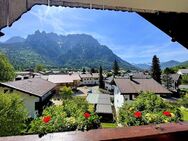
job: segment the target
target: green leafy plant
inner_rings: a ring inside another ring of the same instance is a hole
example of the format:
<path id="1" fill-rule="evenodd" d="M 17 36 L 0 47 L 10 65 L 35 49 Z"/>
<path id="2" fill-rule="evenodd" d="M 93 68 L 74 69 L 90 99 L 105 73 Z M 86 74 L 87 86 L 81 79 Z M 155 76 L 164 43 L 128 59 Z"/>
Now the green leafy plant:
<path id="1" fill-rule="evenodd" d="M 71 88 L 66 86 L 64 86 L 64 87 L 60 89 L 60 95 L 62 99 L 71 99 L 72 97 L 73 92 Z"/>
<path id="2" fill-rule="evenodd" d="M 0 94 L 0 130 L 0 136 L 6 136 L 13 135 L 17 135 L 22 133 L 26 127 L 26 121 L 28 118 L 28 114 L 25 107 L 24 106 L 23 102 L 19 96 L 15 94 L 7 95 L 9 94 Z"/>
<path id="3" fill-rule="evenodd" d="M 1 53 L 0 54 L 0 82 L 4 82 L 13 80 L 15 76 L 15 71 L 13 67 L 9 62 L 9 61 L 5 55 Z"/>
<path id="4" fill-rule="evenodd" d="M 182 118 L 180 110 L 175 106 L 169 103 L 164 101 L 158 96 L 152 93 L 146 92 L 148 93 L 142 93 L 138 96 L 136 100 L 129 104 L 125 104 L 120 108 L 119 112 L 118 121 L 121 125 L 128 126 L 134 126 L 152 124 L 150 123 L 155 124 L 171 122 L 176 122 L 180 120 Z"/>
<path id="5" fill-rule="evenodd" d="M 43 111 L 43 115 L 32 121 L 30 125 L 29 133 L 34 133 L 43 134 L 53 132 L 71 131 L 75 131 L 76 129 L 81 130 L 86 130 L 98 128 L 100 127 L 100 120 L 99 116 L 92 112 L 88 112 L 89 108 L 89 104 L 82 98 L 77 98 L 79 97 L 71 99 L 63 100 L 63 105 L 59 106 L 52 106 L 47 108 Z"/>

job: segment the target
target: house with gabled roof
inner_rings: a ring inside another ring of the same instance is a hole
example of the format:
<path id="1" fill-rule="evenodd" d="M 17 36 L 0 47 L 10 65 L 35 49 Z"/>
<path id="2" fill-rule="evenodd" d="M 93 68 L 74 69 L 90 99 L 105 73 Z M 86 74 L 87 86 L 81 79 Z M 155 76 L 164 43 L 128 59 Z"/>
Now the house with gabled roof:
<path id="1" fill-rule="evenodd" d="M 179 69 L 177 73 L 178 74 L 183 75 L 187 75 L 188 73 L 188 69 Z"/>
<path id="2" fill-rule="evenodd" d="M 160 84 L 153 79 L 134 79 L 131 77 L 128 79 L 122 78 L 118 78 L 114 79 L 115 84 L 114 91 L 114 103 L 116 110 L 124 104 L 124 102 L 130 102 L 136 98 L 139 94 L 141 92 L 152 92 L 158 95 L 163 97 L 167 97 L 171 95 L 172 93 Z"/>
<path id="3" fill-rule="evenodd" d="M 85 74 L 81 74 L 79 75 L 81 79 L 81 83 L 79 84 L 84 85 L 98 85 L 99 83 L 99 73 L 83 73 Z"/>
<path id="4" fill-rule="evenodd" d="M 21 80 L 10 82 L 0 83 L 0 93 L 10 94 L 15 93 L 19 95 L 23 100 L 25 106 L 29 113 L 29 116 L 33 118 L 34 118 L 42 113 L 43 109 L 51 103 L 50 100 L 53 95 L 54 95 L 55 91 L 56 84 L 52 83 L 40 78 L 33 78 L 31 79 Z"/>
<path id="5" fill-rule="evenodd" d="M 81 79 L 79 75 L 77 74 L 61 74 L 57 75 L 49 75 L 48 77 L 48 81 L 49 81 L 58 85 L 59 86 L 65 86 L 76 87 L 80 85 L 80 81 Z"/>

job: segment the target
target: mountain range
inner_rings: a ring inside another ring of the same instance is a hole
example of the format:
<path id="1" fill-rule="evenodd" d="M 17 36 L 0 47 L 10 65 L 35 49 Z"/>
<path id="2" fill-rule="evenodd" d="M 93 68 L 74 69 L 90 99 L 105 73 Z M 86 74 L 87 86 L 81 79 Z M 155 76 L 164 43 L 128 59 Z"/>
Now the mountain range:
<path id="1" fill-rule="evenodd" d="M 160 65 L 162 70 L 163 70 L 168 67 L 169 68 L 177 66 L 184 66 L 188 64 L 188 61 L 182 62 L 177 61 L 173 60 L 172 60 L 165 62 L 161 62 Z M 135 66 L 141 69 L 146 70 L 150 70 L 151 68 L 151 64 L 134 64 Z"/>
<path id="2" fill-rule="evenodd" d="M 108 47 L 99 43 L 96 39 L 89 35 L 83 34 L 74 34 L 63 36 L 65 35 L 58 35 L 54 33 L 49 33 L 37 31 L 34 34 L 28 35 L 26 39 L 19 37 L 13 37 L 3 43 L 0 43 L 0 51 L 7 55 L 7 56 L 16 69 L 20 69 L 31 68 L 38 64 L 44 64 L 45 66 L 54 67 L 80 68 L 85 67 L 89 67 L 89 68 L 93 67 L 98 68 L 100 64 L 104 69 L 111 69 L 113 63 L 115 59 L 123 69 L 137 69 L 135 66 L 125 61 L 112 52 Z"/>

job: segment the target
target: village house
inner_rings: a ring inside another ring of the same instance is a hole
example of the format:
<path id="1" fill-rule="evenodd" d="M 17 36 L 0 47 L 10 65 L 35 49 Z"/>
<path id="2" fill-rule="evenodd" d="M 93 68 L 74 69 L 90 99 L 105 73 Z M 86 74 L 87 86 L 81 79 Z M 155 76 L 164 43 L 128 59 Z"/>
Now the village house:
<path id="1" fill-rule="evenodd" d="M 114 79 L 116 87 L 115 85 L 114 89 L 114 105 L 116 109 L 116 110 L 124 104 L 124 102 L 130 102 L 138 96 L 140 92 L 152 92 L 160 96 L 165 97 L 169 97 L 172 93 L 165 88 L 153 79 L 135 79 L 131 77 L 128 79 L 123 78 L 115 79 Z"/>
<path id="2" fill-rule="evenodd" d="M 188 69 L 179 69 L 177 73 L 178 74 L 183 75 L 187 75 L 188 73 Z"/>
<path id="3" fill-rule="evenodd" d="M 84 74 L 80 74 L 80 76 L 81 80 L 80 85 L 98 85 L 99 83 L 99 73 L 88 73 Z"/>
<path id="4" fill-rule="evenodd" d="M 105 86 L 105 89 L 110 92 L 113 92 L 114 88 L 113 84 L 114 86 L 114 77 L 112 76 L 110 77 L 105 78 L 104 82 Z"/>
<path id="5" fill-rule="evenodd" d="M 34 76 L 33 72 L 28 71 L 25 71 L 21 72 L 16 72 L 16 76 L 15 81 L 20 80 L 21 80 L 27 79 L 34 78 L 35 74 Z"/>
<path id="6" fill-rule="evenodd" d="M 27 79 L 30 79 L 36 77 L 41 77 L 44 75 L 40 73 L 36 73 L 31 71 L 24 71 L 22 72 L 16 72 L 16 74 L 15 81 Z"/>
<path id="7" fill-rule="evenodd" d="M 81 79 L 79 75 L 77 74 L 62 74 L 58 75 L 49 75 L 47 80 L 51 82 L 56 84 L 56 90 L 58 94 L 59 89 L 64 86 L 70 87 L 74 89 L 75 87 L 75 89 L 80 85 L 80 81 Z"/>
<path id="8" fill-rule="evenodd" d="M 15 93 L 19 95 L 23 100 L 25 106 L 29 113 L 29 116 L 33 118 L 34 118 L 38 115 L 40 115 L 45 107 L 51 104 L 50 100 L 52 96 L 53 96 L 55 92 L 54 89 L 56 86 L 55 84 L 47 81 L 40 78 L 33 78 L 31 79 L 21 80 L 17 81 L 2 83 L 0 83 L 0 93 L 11 94 L 11 93 Z"/>
<path id="9" fill-rule="evenodd" d="M 170 82 L 171 84 L 170 83 L 171 87 L 171 88 L 168 89 L 171 90 L 173 92 L 177 92 L 179 88 L 180 83 L 181 85 L 181 80 L 182 78 L 180 74 L 169 74 L 170 80 L 169 84 Z M 163 81 L 165 75 L 162 75 L 161 77 Z M 164 83 L 166 83 L 162 81 L 162 85 L 165 86 Z"/>

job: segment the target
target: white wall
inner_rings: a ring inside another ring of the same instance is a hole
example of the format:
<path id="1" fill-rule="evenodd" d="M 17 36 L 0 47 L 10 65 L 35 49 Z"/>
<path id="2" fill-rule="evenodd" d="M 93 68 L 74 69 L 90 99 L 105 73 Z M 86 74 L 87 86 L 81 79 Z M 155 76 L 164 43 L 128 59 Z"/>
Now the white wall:
<path id="1" fill-rule="evenodd" d="M 125 102 L 127 103 L 131 103 L 133 101 L 131 100 L 130 99 L 130 95 L 121 95 L 121 94 L 118 87 L 113 85 L 114 91 L 114 104 L 116 111 L 117 115 L 118 114 L 119 108 L 122 107 Z M 133 100 L 137 97 L 134 95 L 132 95 Z"/>
<path id="2" fill-rule="evenodd" d="M 34 118 L 38 115 L 36 115 L 37 111 L 35 109 L 35 102 L 39 102 L 39 97 L 31 96 L 28 94 L 26 94 L 22 92 L 15 90 L 14 89 L 12 93 L 15 93 L 19 95 L 21 99 L 22 98 L 24 102 L 24 104 L 29 113 L 29 117 L 30 115 L 33 119 Z M 4 93 L 4 89 L 9 89 L 11 88 L 4 87 L 0 87 L 0 92 L 3 93 Z M 12 94 L 8 92 L 7 92 L 6 94 Z"/>
<path id="3" fill-rule="evenodd" d="M 99 80 L 94 78 L 82 78 L 82 82 L 81 80 L 80 85 L 93 85 L 97 84 L 98 85 L 99 84 Z"/>
<path id="4" fill-rule="evenodd" d="M 117 86 L 115 86 L 114 89 L 114 104 L 116 111 L 118 111 L 119 108 L 123 105 L 125 101 L 124 100 L 124 96 L 122 95 L 121 94 Z M 117 112 L 117 113 L 118 113 L 119 112 Z"/>
<path id="5" fill-rule="evenodd" d="M 112 91 L 112 85 L 108 84 L 110 83 L 105 83 L 105 89 L 110 91 L 111 89 Z"/>

